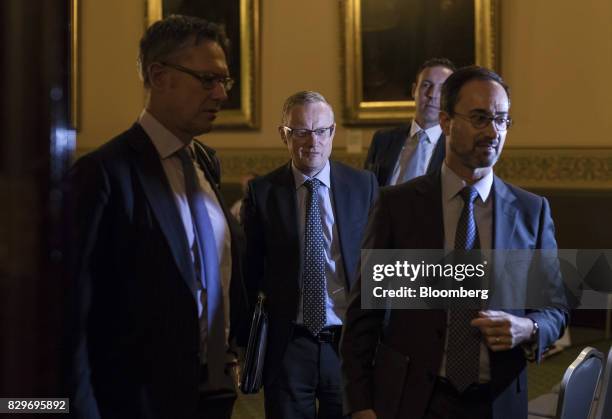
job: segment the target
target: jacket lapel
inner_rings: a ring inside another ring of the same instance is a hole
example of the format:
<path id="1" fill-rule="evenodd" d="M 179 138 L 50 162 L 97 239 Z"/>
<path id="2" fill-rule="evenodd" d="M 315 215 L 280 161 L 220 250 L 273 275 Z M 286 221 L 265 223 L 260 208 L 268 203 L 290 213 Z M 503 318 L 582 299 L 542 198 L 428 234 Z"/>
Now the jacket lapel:
<path id="1" fill-rule="evenodd" d="M 415 209 L 415 217 L 416 221 L 421 227 L 423 233 L 419 236 L 426 239 L 417 247 L 425 249 L 444 249 L 444 226 L 441 181 L 441 173 L 439 168 L 437 171 L 424 177 L 422 182 L 417 185 L 417 191 L 421 196 L 420 204 Z"/>
<path id="2" fill-rule="evenodd" d="M 352 238 L 348 235 L 351 226 L 345 224 L 351 220 L 351 204 L 352 200 L 350 195 L 351 187 L 340 171 L 336 169 L 336 164 L 330 161 L 330 176 L 333 208 L 335 212 L 334 217 L 336 227 L 338 234 L 343 265 L 346 290 L 350 290 L 349 276 L 346 261 L 349 254 L 348 244 Z"/>
<path id="3" fill-rule="evenodd" d="M 175 201 L 173 194 L 157 152 L 152 142 L 139 125 L 134 126 L 136 135 L 130 137 L 129 142 L 136 151 L 136 159 L 134 167 L 144 191 L 145 195 L 152 210 L 168 243 L 170 250 L 183 279 L 195 298 L 196 294 L 196 284 L 194 268 L 183 225 Z"/>
<path id="4" fill-rule="evenodd" d="M 518 210 L 514 202 L 516 199 L 503 182 L 496 176 L 494 176 L 493 189 L 494 195 L 494 210 L 493 214 L 494 222 L 493 234 L 494 238 L 494 249 L 513 249 L 513 237 L 516 227 Z"/>
<path id="5" fill-rule="evenodd" d="M 440 168 L 445 157 L 445 135 L 441 134 L 437 142 L 427 168 L 426 173 L 429 174 Z"/>
<path id="6" fill-rule="evenodd" d="M 291 163 L 288 163 L 285 167 L 274 180 L 274 188 L 272 196 L 270 218 L 273 222 L 277 222 L 280 233 L 279 237 L 285 237 L 287 246 L 291 248 L 288 253 L 292 256 L 293 260 L 287 261 L 287 266 L 298 266 L 296 286 L 301 287 L 303 263 L 301 252 L 299 233 L 299 226 L 297 214 L 297 196 L 295 186 L 295 182 L 291 168 Z"/>
<path id="7" fill-rule="evenodd" d="M 393 131 L 392 132 L 392 138 L 388 147 L 387 151 L 384 155 L 384 161 L 380 166 L 386 169 L 384 185 L 388 185 L 390 179 L 393 173 L 394 168 L 398 159 L 403 146 L 409 133 L 409 126 L 402 126 Z"/>

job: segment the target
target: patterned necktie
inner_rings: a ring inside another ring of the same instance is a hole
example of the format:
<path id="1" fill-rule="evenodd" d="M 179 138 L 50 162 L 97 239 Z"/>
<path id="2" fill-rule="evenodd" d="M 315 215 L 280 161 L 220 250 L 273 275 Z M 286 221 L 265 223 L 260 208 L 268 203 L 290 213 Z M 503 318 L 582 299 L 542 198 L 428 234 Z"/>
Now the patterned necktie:
<path id="1" fill-rule="evenodd" d="M 471 320 L 477 316 L 478 310 L 470 308 L 458 308 L 450 309 L 447 352 L 446 377 L 455 387 L 458 391 L 463 392 L 473 383 L 478 383 L 479 375 L 480 335 L 478 329 L 470 325 Z M 478 195 L 477 190 L 471 186 L 467 186 L 459 193 L 464 201 L 464 207 L 457 226 L 455 240 L 455 249 L 462 253 L 480 247 L 478 232 L 474 217 L 474 202 Z"/>
<path id="2" fill-rule="evenodd" d="M 196 244 L 198 249 L 200 280 L 206 290 L 207 322 L 207 346 L 206 351 L 209 383 L 213 387 L 217 387 L 224 381 L 225 357 L 225 325 L 222 289 L 217 248 L 211 221 L 205 205 L 204 194 L 199 184 L 190 151 L 185 147 L 177 153 L 182 164 L 188 202 L 194 226 Z"/>
<path id="3" fill-rule="evenodd" d="M 416 141 L 416 146 L 411 154 L 407 146 L 402 153 L 400 164 L 400 172 L 396 184 L 402 183 L 424 174 L 423 168 L 425 167 L 427 155 L 426 144 L 423 144 L 429 139 L 425 131 L 421 130 L 413 137 L 412 141 Z"/>
<path id="4" fill-rule="evenodd" d="M 326 285 L 322 223 L 320 213 L 318 195 L 317 191 L 321 183 L 317 178 L 311 178 L 304 183 L 309 193 L 306 211 L 305 228 L 303 286 L 303 317 L 304 325 L 315 337 L 320 332 L 326 323 L 325 300 L 325 289 Z"/>

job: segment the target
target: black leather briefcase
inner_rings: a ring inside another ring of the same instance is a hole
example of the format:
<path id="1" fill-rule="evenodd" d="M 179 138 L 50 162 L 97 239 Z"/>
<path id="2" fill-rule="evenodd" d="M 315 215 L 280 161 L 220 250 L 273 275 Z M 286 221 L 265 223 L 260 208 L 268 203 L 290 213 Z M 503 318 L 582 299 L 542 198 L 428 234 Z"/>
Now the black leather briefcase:
<path id="1" fill-rule="evenodd" d="M 264 308 L 265 296 L 260 292 L 253 316 L 243 368 L 240 386 L 242 393 L 247 394 L 252 394 L 256 393 L 261 389 L 265 354 L 266 353 L 268 326 L 268 319 Z"/>

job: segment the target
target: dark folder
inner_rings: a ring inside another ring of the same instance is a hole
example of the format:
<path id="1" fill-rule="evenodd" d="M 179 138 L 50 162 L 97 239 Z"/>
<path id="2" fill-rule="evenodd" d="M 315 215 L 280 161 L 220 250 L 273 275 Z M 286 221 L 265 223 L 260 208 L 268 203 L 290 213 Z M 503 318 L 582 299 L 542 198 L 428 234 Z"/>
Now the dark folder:
<path id="1" fill-rule="evenodd" d="M 253 394 L 258 392 L 262 386 L 262 377 L 267 343 L 268 323 L 267 315 L 264 308 L 265 296 L 260 292 L 253 316 L 245 357 L 240 386 L 242 393 L 247 394 Z"/>

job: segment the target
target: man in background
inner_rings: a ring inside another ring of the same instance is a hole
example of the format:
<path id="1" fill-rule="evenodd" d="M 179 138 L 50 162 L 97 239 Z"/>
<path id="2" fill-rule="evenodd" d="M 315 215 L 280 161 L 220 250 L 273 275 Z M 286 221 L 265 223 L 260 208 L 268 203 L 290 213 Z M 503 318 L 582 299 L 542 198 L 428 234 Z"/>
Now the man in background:
<path id="1" fill-rule="evenodd" d="M 410 125 L 404 125 L 392 129 L 380 130 L 374 134 L 364 166 L 368 170 L 372 171 L 376 176 L 380 186 L 400 184 L 409 180 L 427 173 L 431 173 L 440 168 L 445 156 L 445 137 L 439 124 L 440 98 L 441 87 L 446 79 L 455 69 L 454 63 L 445 58 L 433 58 L 423 63 L 417 73 L 415 82 L 412 86 L 412 96 L 415 102 L 415 116 Z"/>

